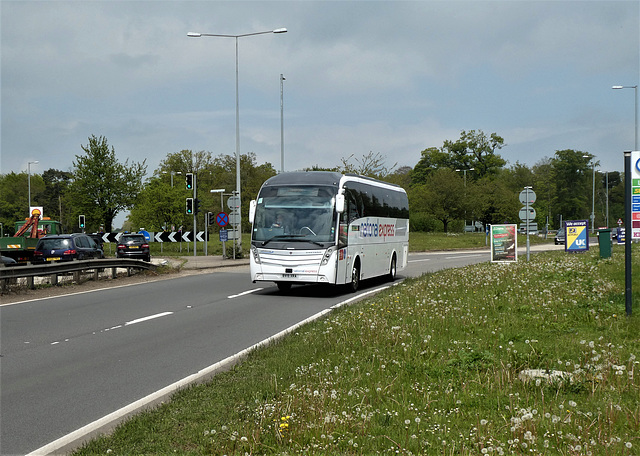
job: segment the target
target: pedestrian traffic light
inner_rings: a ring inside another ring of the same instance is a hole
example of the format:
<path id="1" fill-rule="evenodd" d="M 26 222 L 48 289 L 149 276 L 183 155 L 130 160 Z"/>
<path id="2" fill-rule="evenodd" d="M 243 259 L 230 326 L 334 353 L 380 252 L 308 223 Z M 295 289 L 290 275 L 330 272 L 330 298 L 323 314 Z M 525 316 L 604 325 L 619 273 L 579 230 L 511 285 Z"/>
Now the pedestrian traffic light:
<path id="1" fill-rule="evenodd" d="M 82 229 L 86 228 L 85 227 L 85 215 L 79 215 L 79 227 Z"/>
<path id="2" fill-rule="evenodd" d="M 197 197 L 194 201 L 195 207 L 195 212 L 196 214 L 200 213 L 201 209 L 201 202 Z"/>
<path id="3" fill-rule="evenodd" d="M 186 189 L 191 190 L 193 189 L 193 180 L 194 176 L 193 173 L 186 173 Z"/>
<path id="4" fill-rule="evenodd" d="M 193 198 L 186 198 L 186 214 L 191 215 L 193 214 L 194 208 L 193 202 Z"/>

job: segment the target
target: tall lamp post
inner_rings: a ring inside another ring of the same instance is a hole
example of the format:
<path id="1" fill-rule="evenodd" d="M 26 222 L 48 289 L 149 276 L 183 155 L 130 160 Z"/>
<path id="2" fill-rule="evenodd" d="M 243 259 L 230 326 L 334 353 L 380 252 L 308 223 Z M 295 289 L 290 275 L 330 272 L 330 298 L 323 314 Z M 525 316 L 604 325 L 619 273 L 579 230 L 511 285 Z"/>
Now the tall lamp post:
<path id="1" fill-rule="evenodd" d="M 466 198 L 466 175 L 467 171 L 471 171 L 475 169 L 476 168 L 470 168 L 466 169 L 455 169 L 456 173 L 462 171 L 463 173 L 464 182 L 465 200 Z M 472 221 L 472 226 L 474 233 L 475 231 L 475 221 Z M 465 228 L 465 233 L 466 231 L 466 208 L 465 211 L 465 222 L 464 220 Z M 466 205 L 466 200 L 465 203 Z"/>
<path id="2" fill-rule="evenodd" d="M 239 121 L 239 108 L 238 59 L 238 39 L 242 37 L 274 33 L 287 33 L 286 27 L 273 30 L 236 35 L 220 34 L 213 34 L 194 32 L 188 32 L 187 36 L 190 37 L 197 38 L 205 36 L 210 37 L 220 37 L 235 38 L 236 87 L 236 194 L 238 198 L 238 213 L 241 214 L 240 205 L 240 144 Z M 238 233 L 238 238 L 235 243 L 240 247 L 241 241 L 240 233 Z M 241 226 L 241 216 L 238 216 L 240 228 Z"/>
<path id="3" fill-rule="evenodd" d="M 29 217 L 31 214 L 30 215 L 31 207 L 31 193 L 30 176 L 31 178 L 30 165 L 33 164 L 37 164 L 40 162 L 38 161 L 29 161 L 28 164 L 28 195 Z"/>
<path id="4" fill-rule="evenodd" d="M 170 181 L 172 189 L 174 186 L 174 175 L 180 175 L 183 173 L 179 171 L 178 172 L 172 171 L 170 171 Z M 162 174 L 166 174 L 169 172 L 165 171 L 162 171 Z"/>
<path id="5" fill-rule="evenodd" d="M 280 172 L 283 173 L 284 171 L 284 137 L 283 114 L 283 82 L 287 79 L 280 73 L 280 92 L 281 124 L 281 168 Z"/>
<path id="6" fill-rule="evenodd" d="M 620 89 L 633 88 L 635 92 L 635 133 L 634 146 L 634 150 L 639 150 L 638 141 L 638 85 L 630 86 L 616 85 L 611 88 L 615 90 Z"/>
<path id="7" fill-rule="evenodd" d="M 591 159 L 592 163 L 593 173 L 592 171 L 593 176 L 592 181 L 592 202 L 591 223 L 591 234 L 595 233 L 594 232 L 595 218 L 595 168 L 596 162 L 592 159 L 595 158 L 589 155 L 583 155 L 583 158 L 587 158 Z"/>

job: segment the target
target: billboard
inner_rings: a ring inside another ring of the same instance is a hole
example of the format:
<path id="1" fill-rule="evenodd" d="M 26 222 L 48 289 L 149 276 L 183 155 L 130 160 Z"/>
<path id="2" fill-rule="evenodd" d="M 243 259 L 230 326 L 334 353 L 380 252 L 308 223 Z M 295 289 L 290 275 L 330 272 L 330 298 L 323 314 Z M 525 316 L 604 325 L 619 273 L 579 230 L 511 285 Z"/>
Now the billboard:
<path id="1" fill-rule="evenodd" d="M 565 221 L 565 252 L 582 252 L 589 250 L 588 220 L 579 220 L 575 221 Z"/>
<path id="2" fill-rule="evenodd" d="M 491 243 L 491 262 L 517 262 L 517 225 L 513 224 L 508 225 L 491 225 L 491 231 L 490 235 Z"/>

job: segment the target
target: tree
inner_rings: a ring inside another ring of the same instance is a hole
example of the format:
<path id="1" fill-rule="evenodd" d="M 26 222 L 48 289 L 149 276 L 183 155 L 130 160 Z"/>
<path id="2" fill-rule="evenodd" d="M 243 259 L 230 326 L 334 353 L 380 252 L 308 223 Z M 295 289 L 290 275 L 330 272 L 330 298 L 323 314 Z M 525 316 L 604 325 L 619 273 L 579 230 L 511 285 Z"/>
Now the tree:
<path id="1" fill-rule="evenodd" d="M 505 180 L 500 178 L 496 179 L 486 177 L 473 183 L 468 186 L 467 192 L 472 215 L 476 220 L 480 220 L 486 227 L 489 224 L 514 223 L 519 223 L 518 215 L 521 205 L 518 199 L 519 190 L 516 191 L 505 182 Z"/>
<path id="2" fill-rule="evenodd" d="M 88 229 L 96 229 L 101 225 L 108 233 L 112 228 L 112 221 L 118 213 L 132 207 L 142 186 L 142 178 L 146 171 L 145 160 L 141 163 L 129 163 L 128 158 L 124 163 L 120 163 L 116 157 L 114 148 L 109 146 L 106 137 L 92 135 L 87 146 L 81 146 L 86 155 L 76 155 L 76 159 L 73 163 L 74 181 L 70 187 L 70 192 L 74 200 L 77 213 L 73 215 L 74 219 L 80 212 L 87 216 Z"/>
<path id="3" fill-rule="evenodd" d="M 143 227 L 148 230 L 155 231 L 172 230 L 172 226 L 177 228 L 182 225 L 186 225 L 192 223 L 192 217 L 185 214 L 185 199 L 188 192 L 185 190 L 183 185 L 171 187 L 170 183 L 166 182 L 161 177 L 153 177 L 148 181 L 144 187 L 139 193 L 134 207 L 132 208 L 129 220 L 134 227 Z"/>
<path id="4" fill-rule="evenodd" d="M 553 204 L 556 213 L 563 216 L 563 220 L 588 219 L 590 212 L 591 180 L 591 166 L 589 166 L 592 156 L 584 152 L 568 149 L 556 151 L 555 156 L 551 161 L 553 169 L 553 178 L 555 185 Z"/>
<path id="5" fill-rule="evenodd" d="M 386 157 L 378 152 L 375 154 L 371 151 L 360 159 L 356 158 L 356 165 L 350 161 L 354 156 L 354 154 L 346 158 L 342 157 L 342 165 L 337 168 L 340 173 L 353 173 L 365 176 L 379 179 L 383 179 L 389 175 L 397 165 L 397 163 L 388 168 L 385 163 Z"/>
<path id="6" fill-rule="evenodd" d="M 491 134 L 489 138 L 481 131 L 472 130 L 468 132 L 462 131 L 459 139 L 455 141 L 445 140 L 441 148 L 431 147 L 422 151 L 422 157 L 416 165 L 412 174 L 412 182 L 416 184 L 425 183 L 430 173 L 439 168 L 460 169 L 471 170 L 466 176 L 470 179 L 481 178 L 485 176 L 495 175 L 507 162 L 495 152 L 504 146 L 504 139 L 495 133 Z"/>
<path id="7" fill-rule="evenodd" d="M 455 171 L 445 168 L 434 170 L 430 175 L 426 183 L 413 186 L 409 192 L 410 207 L 411 211 L 431 213 L 435 219 L 443 222 L 444 232 L 448 232 L 449 223 L 453 221 L 464 217 L 465 201 L 463 179 Z"/>
<path id="8" fill-rule="evenodd" d="M 38 200 L 43 206 L 44 215 L 50 217 L 59 221 L 66 229 L 70 228 L 71 218 L 67 217 L 68 211 L 68 205 L 64 196 L 70 185 L 73 179 L 73 173 L 54 169 L 45 170 L 42 176 L 44 183 L 44 191 L 38 194 Z"/>

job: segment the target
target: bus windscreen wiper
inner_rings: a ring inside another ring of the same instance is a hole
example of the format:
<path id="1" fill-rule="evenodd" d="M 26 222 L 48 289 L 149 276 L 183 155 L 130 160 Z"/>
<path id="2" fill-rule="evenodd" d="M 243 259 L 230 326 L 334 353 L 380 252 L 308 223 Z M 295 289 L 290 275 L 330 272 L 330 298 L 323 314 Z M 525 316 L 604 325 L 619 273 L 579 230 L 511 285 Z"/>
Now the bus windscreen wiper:
<path id="1" fill-rule="evenodd" d="M 279 241 L 302 242 L 307 242 L 315 244 L 321 247 L 325 247 L 322 243 L 312 240 L 306 239 L 305 236 L 307 235 L 295 234 L 289 235 L 277 235 L 270 238 L 262 242 L 261 246 L 264 246 L 270 242 L 275 240 Z"/>

